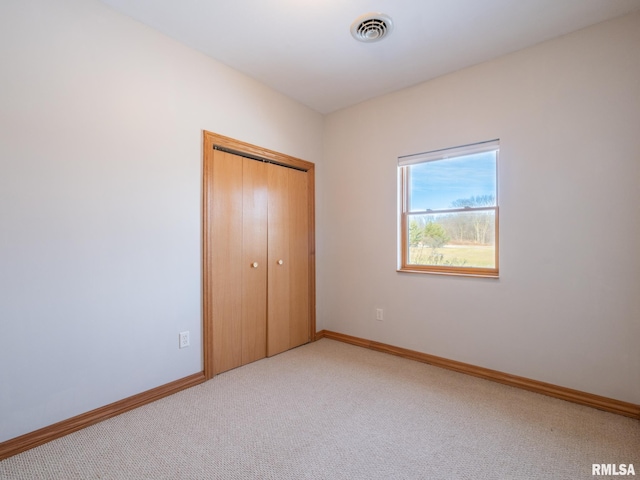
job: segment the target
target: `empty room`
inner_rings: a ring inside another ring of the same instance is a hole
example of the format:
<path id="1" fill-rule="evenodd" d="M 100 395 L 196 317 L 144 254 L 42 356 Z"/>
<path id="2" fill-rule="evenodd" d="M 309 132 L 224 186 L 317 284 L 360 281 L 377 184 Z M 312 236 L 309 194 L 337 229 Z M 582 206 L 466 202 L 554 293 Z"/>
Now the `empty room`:
<path id="1" fill-rule="evenodd" d="M 271 0 L 1 0 L 0 11 L 0 479 L 303 479 L 573 479 L 635 477 L 640 469 L 640 0 L 403 1 Z"/>

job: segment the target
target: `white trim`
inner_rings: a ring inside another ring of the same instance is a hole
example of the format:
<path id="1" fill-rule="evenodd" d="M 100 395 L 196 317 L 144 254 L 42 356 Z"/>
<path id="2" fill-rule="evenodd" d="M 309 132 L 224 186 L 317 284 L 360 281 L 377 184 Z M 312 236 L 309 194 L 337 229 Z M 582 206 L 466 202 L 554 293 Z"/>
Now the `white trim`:
<path id="1" fill-rule="evenodd" d="M 398 157 L 398 166 L 405 166 L 450 158 L 466 156 L 481 153 L 499 150 L 499 139 L 494 140 L 438 150 L 410 155 L 402 156 Z"/>

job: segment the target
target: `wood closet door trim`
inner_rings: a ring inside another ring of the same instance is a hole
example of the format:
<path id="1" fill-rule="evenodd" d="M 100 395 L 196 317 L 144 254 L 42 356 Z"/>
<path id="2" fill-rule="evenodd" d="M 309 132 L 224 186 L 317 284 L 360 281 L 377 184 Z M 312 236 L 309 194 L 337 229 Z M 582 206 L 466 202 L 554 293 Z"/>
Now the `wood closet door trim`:
<path id="1" fill-rule="evenodd" d="M 214 149 L 214 145 L 274 161 L 281 165 L 290 166 L 307 172 L 308 195 L 307 204 L 309 227 L 308 237 L 309 253 L 308 269 L 309 273 L 309 323 L 310 341 L 314 340 L 316 330 L 315 297 L 315 165 L 310 162 L 207 131 L 203 131 L 203 201 L 202 206 L 203 216 L 202 223 L 203 307 L 203 361 L 205 378 L 210 379 L 215 375 L 214 366 L 214 343 L 212 323 L 212 305 L 211 298 L 213 286 L 212 277 L 212 258 L 213 252 L 211 243 L 213 188 L 211 180 Z"/>

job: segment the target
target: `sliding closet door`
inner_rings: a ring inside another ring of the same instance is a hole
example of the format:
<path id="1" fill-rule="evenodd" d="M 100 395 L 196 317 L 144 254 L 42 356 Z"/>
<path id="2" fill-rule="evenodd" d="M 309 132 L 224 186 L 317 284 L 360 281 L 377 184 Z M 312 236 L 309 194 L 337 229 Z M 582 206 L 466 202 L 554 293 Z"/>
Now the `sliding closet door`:
<path id="1" fill-rule="evenodd" d="M 274 165 L 269 165 L 268 185 L 269 189 L 268 254 L 269 267 L 268 278 L 268 343 L 267 354 L 271 356 L 308 342 L 309 338 L 309 223 L 308 176 L 306 172 Z"/>
<path id="2" fill-rule="evenodd" d="M 266 356 L 267 244 L 267 171 L 265 163 L 215 150 L 212 175 L 212 214 L 210 218 L 212 237 L 211 241 L 212 263 L 212 302 L 213 358 L 215 374 L 255 361 Z"/>
<path id="3" fill-rule="evenodd" d="M 234 368 L 242 364 L 242 299 L 240 293 L 243 289 L 242 271 L 243 257 L 242 243 L 243 233 L 243 162 L 236 159 L 234 155 L 219 151 L 214 151 L 210 181 L 210 195 L 211 200 L 209 220 L 210 227 L 211 289 L 211 312 L 213 347 L 213 365 L 215 374 Z"/>
<path id="4" fill-rule="evenodd" d="M 290 280 L 289 275 L 290 262 L 289 247 L 289 207 L 288 203 L 289 169 L 285 167 L 269 164 L 268 169 L 268 300 L 268 312 L 267 355 L 272 356 L 289 349 Z"/>
<path id="5" fill-rule="evenodd" d="M 267 164 L 258 161 L 245 158 L 241 160 L 243 164 L 243 235 L 242 240 L 243 250 L 242 273 L 242 365 L 266 357 L 267 325 L 267 228 L 268 199 L 267 192 Z"/>
<path id="6" fill-rule="evenodd" d="M 288 169 L 289 183 L 289 218 L 290 286 L 289 349 L 310 342 L 310 330 L 309 313 L 310 307 L 309 241 L 310 224 L 309 219 L 309 199 L 308 173 L 297 170 Z"/>

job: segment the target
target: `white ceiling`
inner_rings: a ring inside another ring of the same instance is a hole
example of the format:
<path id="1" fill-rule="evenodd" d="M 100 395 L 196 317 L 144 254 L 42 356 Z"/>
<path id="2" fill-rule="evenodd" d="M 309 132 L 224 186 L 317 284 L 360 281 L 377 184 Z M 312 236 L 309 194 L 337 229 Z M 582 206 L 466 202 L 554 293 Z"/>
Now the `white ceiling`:
<path id="1" fill-rule="evenodd" d="M 248 75 L 321 113 L 327 113 L 520 49 L 635 10 L 640 10 L 640 0 L 100 0 L 105 4 L 150 26 Z M 349 26 L 358 16 L 370 12 L 381 12 L 390 16 L 395 24 L 392 33 L 380 42 L 366 44 L 352 39 Z"/>

